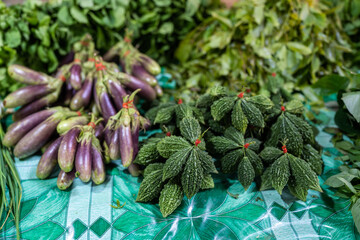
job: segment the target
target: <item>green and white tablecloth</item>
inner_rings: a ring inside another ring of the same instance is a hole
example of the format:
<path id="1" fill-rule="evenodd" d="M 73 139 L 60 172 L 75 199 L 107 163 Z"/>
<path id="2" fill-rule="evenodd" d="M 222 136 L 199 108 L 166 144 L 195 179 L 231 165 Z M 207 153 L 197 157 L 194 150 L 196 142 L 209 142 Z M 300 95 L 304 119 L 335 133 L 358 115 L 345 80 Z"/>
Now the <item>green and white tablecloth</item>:
<path id="1" fill-rule="evenodd" d="M 109 175 L 105 183 L 99 186 L 90 183 L 84 184 L 77 178 L 70 191 L 60 191 L 56 185 L 56 175 L 47 180 L 38 180 L 35 175 L 39 155 L 23 161 L 18 160 L 16 164 L 20 174 L 24 191 L 21 216 L 21 239 L 157 239 L 289 239 L 358 239 L 359 235 L 356 230 L 349 210 L 349 201 L 333 197 L 333 192 L 322 182 L 342 163 L 333 159 L 338 154 L 330 142 L 331 136 L 320 130 L 325 126 L 335 125 L 331 121 L 333 113 L 328 111 L 323 111 L 319 116 L 324 122 L 318 126 L 320 133 L 317 139 L 327 152 L 333 153 L 331 157 L 324 155 L 325 168 L 324 173 L 320 178 L 324 193 L 310 191 L 306 202 L 297 201 L 287 192 L 281 197 L 273 190 L 258 192 L 255 182 L 246 192 L 236 179 L 236 177 L 220 175 L 215 177 L 216 184 L 214 189 L 198 193 L 190 200 L 184 198 L 181 207 L 166 219 L 162 217 L 157 204 L 144 204 L 135 202 L 141 179 L 132 177 L 126 170 L 115 164 L 108 169 Z M 0 233 L 0 239 L 15 239 L 15 229 L 13 221 L 8 221 L 4 228 Z M 126 201 L 124 208 L 116 209 L 110 206 L 115 205 L 118 199 L 122 205 Z M 231 197 L 235 194 L 239 194 L 237 198 Z"/>

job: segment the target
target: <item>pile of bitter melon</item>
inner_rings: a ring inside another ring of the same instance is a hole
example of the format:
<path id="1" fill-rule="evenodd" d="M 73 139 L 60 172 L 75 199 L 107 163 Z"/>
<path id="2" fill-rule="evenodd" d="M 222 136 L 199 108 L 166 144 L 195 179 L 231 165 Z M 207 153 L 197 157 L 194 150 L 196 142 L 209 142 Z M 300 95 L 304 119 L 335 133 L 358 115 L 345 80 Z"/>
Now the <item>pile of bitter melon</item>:
<path id="1" fill-rule="evenodd" d="M 305 201 L 309 189 L 321 191 L 317 175 L 321 174 L 323 162 L 314 138 L 314 133 L 312 128 L 303 117 L 304 106 L 299 100 L 293 100 L 286 102 L 279 101 L 274 102 L 266 96 L 253 94 L 248 91 L 234 93 L 222 87 L 214 87 L 193 102 L 185 103 L 180 99 L 175 103 L 163 103 L 150 109 L 146 115 L 154 125 L 158 125 L 163 129 L 163 133 L 148 139 L 141 148 L 135 162 L 144 166 L 144 179 L 141 184 L 137 198 L 137 202 L 148 202 L 158 199 L 161 211 L 164 217 L 168 216 L 180 205 L 184 195 L 189 199 L 201 190 L 213 188 L 214 184 L 212 174 L 216 174 L 220 171 L 227 174 L 237 172 L 238 178 L 243 187 L 247 189 L 257 177 L 260 182 L 259 190 L 276 189 L 280 195 L 286 186 L 295 197 Z"/>

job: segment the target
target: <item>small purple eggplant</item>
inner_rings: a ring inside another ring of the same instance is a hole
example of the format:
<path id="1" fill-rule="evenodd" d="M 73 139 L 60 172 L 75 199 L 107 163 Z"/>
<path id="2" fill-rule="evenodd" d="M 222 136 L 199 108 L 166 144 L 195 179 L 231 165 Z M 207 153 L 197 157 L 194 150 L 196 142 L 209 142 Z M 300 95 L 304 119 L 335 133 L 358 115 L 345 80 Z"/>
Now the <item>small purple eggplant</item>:
<path id="1" fill-rule="evenodd" d="M 75 63 L 75 64 L 72 65 L 70 69 L 70 74 L 69 81 L 74 89 L 77 90 L 79 90 L 82 86 L 81 72 L 82 70 L 80 65 Z"/>
<path id="2" fill-rule="evenodd" d="M 3 102 L 5 107 L 8 108 L 14 108 L 16 107 L 25 105 L 34 101 L 52 92 L 53 90 L 46 84 L 39 84 L 41 85 L 26 86 L 15 91 L 10 94 L 5 98 Z"/>
<path id="3" fill-rule="evenodd" d="M 147 56 L 144 54 L 140 54 L 140 61 L 143 67 L 151 74 L 155 76 L 161 73 L 161 68 L 159 64 L 151 58 Z"/>
<path id="4" fill-rule="evenodd" d="M 136 63 L 132 65 L 132 70 L 131 74 L 142 81 L 146 82 L 148 84 L 153 87 L 157 85 L 157 81 L 155 77 L 149 74 L 140 64 Z"/>
<path id="5" fill-rule="evenodd" d="M 120 150 L 120 129 L 115 129 L 112 135 L 110 140 L 109 151 L 109 155 L 112 160 L 116 160 L 120 158 L 121 157 Z"/>
<path id="6" fill-rule="evenodd" d="M 45 74 L 38 72 L 35 71 L 31 69 L 20 65 L 15 64 L 8 66 L 8 72 L 9 76 L 17 81 L 25 84 L 32 85 L 44 84 L 48 83 L 50 77 Z"/>
<path id="7" fill-rule="evenodd" d="M 87 78 L 84 82 L 83 86 L 82 87 L 73 97 L 70 104 L 70 109 L 75 110 L 79 110 L 79 109 L 87 107 L 89 105 L 91 98 L 93 83 L 93 79 L 91 78 Z"/>
<path id="8" fill-rule="evenodd" d="M 63 171 L 60 171 L 57 181 L 57 185 L 60 190 L 65 190 L 71 186 L 75 178 L 75 169 L 73 169 L 73 171 L 67 173 Z"/>
<path id="9" fill-rule="evenodd" d="M 75 165 L 76 170 L 79 174 L 79 178 L 84 182 L 88 182 L 91 178 L 92 161 L 91 142 L 91 140 L 82 140 L 78 145 L 76 154 Z"/>
<path id="10" fill-rule="evenodd" d="M 100 184 L 104 182 L 105 180 L 106 175 L 104 162 L 103 159 L 101 152 L 94 146 L 92 145 L 91 149 L 92 153 L 92 181 L 96 184 Z"/>
<path id="11" fill-rule="evenodd" d="M 44 121 L 49 117 L 56 112 L 56 109 L 47 109 L 49 110 L 44 110 L 33 114 L 28 116 L 25 118 L 16 122 L 9 126 L 9 127 L 3 139 L 3 144 L 8 147 L 15 146 L 18 141 L 26 134 L 32 129 L 39 124 Z"/>
<path id="12" fill-rule="evenodd" d="M 123 99 L 127 94 L 125 90 L 121 85 L 121 83 L 117 81 L 109 80 L 108 83 L 108 88 L 111 96 L 116 107 L 117 112 L 118 111 L 122 108 L 123 100 Z"/>
<path id="13" fill-rule="evenodd" d="M 75 155 L 76 157 L 77 143 L 77 139 L 80 133 L 80 128 L 76 127 L 68 131 L 64 136 L 61 142 L 58 153 L 58 162 L 61 169 L 65 172 L 69 172 L 73 169 L 74 165 Z"/>
<path id="14" fill-rule="evenodd" d="M 133 91 L 138 90 L 136 89 L 141 89 L 141 92 L 139 92 L 139 96 L 148 100 L 152 100 L 156 99 L 156 93 L 154 89 L 149 85 L 133 76 L 124 74 L 125 77 L 126 75 L 126 79 L 122 79 L 122 83 L 129 89 Z"/>
<path id="15" fill-rule="evenodd" d="M 58 138 L 47 148 L 47 149 L 42 156 L 38 164 L 37 169 L 36 176 L 40 179 L 46 179 L 52 172 L 56 166 L 58 162 L 58 149 L 63 138 L 62 136 Z"/>
<path id="16" fill-rule="evenodd" d="M 134 150 L 132 137 L 131 128 L 130 126 L 120 126 L 120 144 L 121 160 L 124 167 L 127 167 L 132 163 L 134 154 Z"/>

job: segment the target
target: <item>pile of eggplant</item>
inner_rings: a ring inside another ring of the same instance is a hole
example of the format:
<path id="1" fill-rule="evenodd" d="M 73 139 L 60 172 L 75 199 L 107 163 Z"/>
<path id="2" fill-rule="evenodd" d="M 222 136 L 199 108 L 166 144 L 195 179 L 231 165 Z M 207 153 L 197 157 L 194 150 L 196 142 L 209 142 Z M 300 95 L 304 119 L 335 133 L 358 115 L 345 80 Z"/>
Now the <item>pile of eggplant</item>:
<path id="1" fill-rule="evenodd" d="M 121 159 L 123 166 L 128 168 L 130 173 L 134 176 L 139 176 L 139 168 L 133 162 L 138 152 L 138 142 L 139 132 L 149 127 L 151 123 L 139 114 L 135 104 L 139 97 L 151 101 L 162 95 L 162 90 L 155 77 L 161 71 L 160 67 L 154 60 L 143 54 L 133 47 L 127 36 L 105 55 L 108 60 L 118 56 L 119 64 L 106 61 L 98 55 L 90 35 L 85 35 L 80 41 L 75 43 L 72 51 L 53 76 L 35 71 L 24 66 L 16 65 L 9 66 L 8 71 L 12 78 L 27 85 L 6 96 L 3 103 L 7 109 L 18 108 L 13 115 L 14 123 L 8 128 L 3 140 L 5 146 L 14 147 L 14 155 L 21 160 L 42 151 L 42 156 L 38 164 L 37 175 L 38 179 L 46 179 L 59 168 L 58 183 L 59 189 L 64 190 L 70 187 L 76 176 L 84 182 L 103 183 L 106 177 L 105 165 L 113 160 Z"/>

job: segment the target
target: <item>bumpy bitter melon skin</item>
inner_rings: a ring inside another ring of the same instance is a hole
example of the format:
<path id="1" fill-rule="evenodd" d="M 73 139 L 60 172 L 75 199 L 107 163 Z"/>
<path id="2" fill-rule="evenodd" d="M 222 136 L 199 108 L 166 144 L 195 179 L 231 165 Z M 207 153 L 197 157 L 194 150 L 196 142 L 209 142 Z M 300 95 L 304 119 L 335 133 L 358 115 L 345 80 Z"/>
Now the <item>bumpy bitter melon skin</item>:
<path id="1" fill-rule="evenodd" d="M 260 153 L 259 155 L 262 160 L 267 163 L 272 163 L 277 159 L 283 154 L 283 151 L 279 150 L 278 148 L 272 147 L 265 147 Z"/>
<path id="2" fill-rule="evenodd" d="M 213 102 L 213 97 L 209 94 L 203 94 L 205 95 L 201 95 L 197 100 L 196 103 L 196 107 L 202 108 L 206 108 L 210 107 Z"/>
<path id="3" fill-rule="evenodd" d="M 210 189 L 214 188 L 215 184 L 214 185 L 214 181 L 211 175 L 209 174 L 205 174 L 202 180 L 200 188 L 201 190 Z"/>
<path id="4" fill-rule="evenodd" d="M 241 105 L 241 101 L 239 100 L 237 101 L 236 102 L 234 108 L 233 108 L 231 116 L 232 124 L 237 130 L 241 131 L 241 133 L 245 134 L 248 124 L 248 120 L 243 111 Z"/>
<path id="5" fill-rule="evenodd" d="M 194 143 L 196 139 L 197 139 L 200 137 L 201 133 L 201 128 L 199 123 L 195 118 L 191 117 L 185 117 L 180 123 L 180 127 L 181 135 L 186 138 L 186 139 L 192 143 Z"/>
<path id="6" fill-rule="evenodd" d="M 213 160 L 211 156 L 206 152 L 200 149 L 196 148 L 195 150 L 202 165 L 202 166 L 204 173 L 205 174 L 214 173 L 218 173 L 218 171 L 217 171 Z"/>
<path id="7" fill-rule="evenodd" d="M 160 193 L 163 186 L 162 181 L 162 168 L 160 171 L 160 169 L 151 172 L 145 176 L 140 186 L 138 194 L 136 201 L 139 202 L 148 202 L 158 197 Z"/>
<path id="8" fill-rule="evenodd" d="M 188 147 L 191 146 L 188 141 L 187 142 L 184 138 L 176 136 L 169 136 L 171 137 L 166 137 L 161 140 L 157 145 L 157 149 L 160 155 L 165 158 L 168 158 L 173 154 L 180 150 Z"/>
<path id="9" fill-rule="evenodd" d="M 294 114 L 302 115 L 304 111 L 304 106 L 300 100 L 293 99 L 295 100 L 291 100 L 291 101 L 286 103 L 285 105 L 287 113 L 288 112 Z"/>
<path id="10" fill-rule="evenodd" d="M 171 102 L 169 103 L 163 103 L 158 106 L 154 107 L 150 109 L 145 113 L 145 117 L 151 121 L 153 124 L 158 113 L 161 109 L 166 108 L 171 106 L 175 106 L 175 103 Z"/>
<path id="11" fill-rule="evenodd" d="M 188 117 L 193 117 L 193 111 L 191 107 L 187 104 L 178 104 L 176 108 L 175 107 L 175 111 L 177 119 L 181 121 L 183 118 Z"/>
<path id="12" fill-rule="evenodd" d="M 244 113 L 247 119 L 249 124 L 255 127 L 264 128 L 265 126 L 265 122 L 263 116 L 261 112 L 255 105 L 250 102 L 245 101 L 247 100 L 242 99 L 241 102 L 241 106 Z"/>
<path id="13" fill-rule="evenodd" d="M 211 137 L 210 141 L 214 148 L 216 152 L 223 154 L 227 153 L 227 152 L 238 148 L 241 147 L 243 147 L 232 140 L 225 137 L 220 136 L 216 136 L 212 138 Z"/>
<path id="14" fill-rule="evenodd" d="M 301 157 L 303 159 L 309 163 L 312 169 L 317 175 L 321 175 L 323 168 L 323 161 L 321 157 L 321 156 L 317 150 L 313 148 L 310 144 L 306 144 L 304 147 Z"/>
<path id="15" fill-rule="evenodd" d="M 235 103 L 236 99 L 235 97 L 223 97 L 213 103 L 211 107 L 211 113 L 215 121 L 218 121 L 222 119 L 225 115 L 226 114 L 232 110 Z"/>
<path id="16" fill-rule="evenodd" d="M 314 134 L 312 129 L 310 125 L 304 120 L 290 113 L 286 112 L 285 115 L 289 120 L 293 123 L 300 133 L 303 139 L 304 143 L 314 143 Z"/>
<path id="17" fill-rule="evenodd" d="M 238 166 L 238 179 L 246 191 L 254 180 L 255 176 L 255 171 L 248 157 L 244 157 L 240 162 Z"/>
<path id="18" fill-rule="evenodd" d="M 272 188 L 272 183 L 271 166 L 269 166 L 264 172 L 261 177 L 261 182 L 260 191 L 262 191 L 267 190 Z"/>
<path id="19" fill-rule="evenodd" d="M 258 152 L 260 150 L 261 144 L 262 142 L 259 140 L 255 138 L 251 138 L 253 137 L 249 138 L 246 138 L 245 140 L 245 144 L 247 143 L 251 144 L 249 145 L 249 149 L 253 150 L 254 152 Z"/>
<path id="20" fill-rule="evenodd" d="M 252 165 L 256 176 L 260 176 L 263 172 L 263 167 L 264 169 L 262 162 L 260 158 L 254 151 L 250 149 L 246 149 L 245 152 L 245 153 Z"/>
<path id="21" fill-rule="evenodd" d="M 303 147 L 303 140 L 301 134 L 290 120 L 282 114 L 278 117 L 278 118 L 274 125 L 271 128 L 270 138 L 269 139 L 266 144 L 267 146 L 271 146 L 275 147 L 279 145 L 280 141 L 287 141 L 286 145 L 289 152 L 297 156 L 301 154 Z"/>
<path id="22" fill-rule="evenodd" d="M 144 178 L 145 177 L 151 173 L 155 171 L 159 171 L 160 170 L 161 172 L 164 166 L 164 163 L 151 163 L 153 164 L 149 164 L 145 169 L 143 173 Z"/>
<path id="23" fill-rule="evenodd" d="M 226 129 L 224 133 L 224 137 L 225 137 L 233 141 L 237 144 L 241 146 L 245 144 L 244 136 L 240 131 L 233 127 L 230 127 Z"/>
<path id="24" fill-rule="evenodd" d="M 174 105 L 173 105 L 168 107 L 160 109 L 157 113 L 154 122 L 156 124 L 166 124 L 170 122 L 173 119 L 176 107 L 178 106 Z"/>
<path id="25" fill-rule="evenodd" d="M 180 206 L 181 203 L 184 195 L 183 194 L 182 187 L 175 183 L 170 182 L 166 184 L 165 184 L 160 194 L 159 200 L 160 210 L 164 218 L 165 217 L 166 217 L 175 211 L 178 206 Z"/>
<path id="26" fill-rule="evenodd" d="M 167 159 L 164 165 L 163 174 L 162 180 L 164 181 L 177 175 L 181 172 L 184 166 L 185 165 L 190 153 L 193 149 L 194 148 L 190 146 L 188 147 L 180 150 L 176 152 Z"/>
<path id="27" fill-rule="evenodd" d="M 158 151 L 157 150 L 157 142 L 150 142 L 152 143 L 148 143 L 142 146 L 134 162 L 138 164 L 147 166 L 148 165 L 151 163 L 156 162 L 160 157 L 160 155 Z"/>
<path id="28" fill-rule="evenodd" d="M 257 96 L 253 96 L 246 100 L 249 100 L 247 101 L 255 105 L 262 113 L 262 114 L 267 113 L 273 106 L 274 108 L 274 103 L 267 97 L 263 95 L 255 95 Z"/>
<path id="29" fill-rule="evenodd" d="M 243 149 L 236 149 L 238 150 L 231 151 L 229 152 L 220 159 L 222 172 L 223 172 L 226 174 L 230 173 L 235 172 L 239 163 L 242 159 L 244 155 Z"/>
<path id="30" fill-rule="evenodd" d="M 195 150 L 192 150 L 188 159 L 181 177 L 181 182 L 184 192 L 188 199 L 190 199 L 199 191 L 201 184 L 203 176 L 203 168 L 201 167 L 201 163 L 197 156 Z"/>
<path id="31" fill-rule="evenodd" d="M 305 161 L 290 154 L 288 154 L 290 165 L 291 171 L 291 175 L 294 177 L 296 185 L 297 186 L 303 187 L 307 189 L 311 189 L 322 192 L 322 190 L 320 187 L 318 178 L 316 174 L 311 168 L 309 164 Z"/>
<path id="32" fill-rule="evenodd" d="M 277 159 L 271 166 L 271 173 L 270 171 L 271 177 L 271 185 L 281 196 L 283 188 L 286 186 L 290 176 L 290 171 L 289 160 L 287 154 L 284 154 L 284 155 Z"/>

